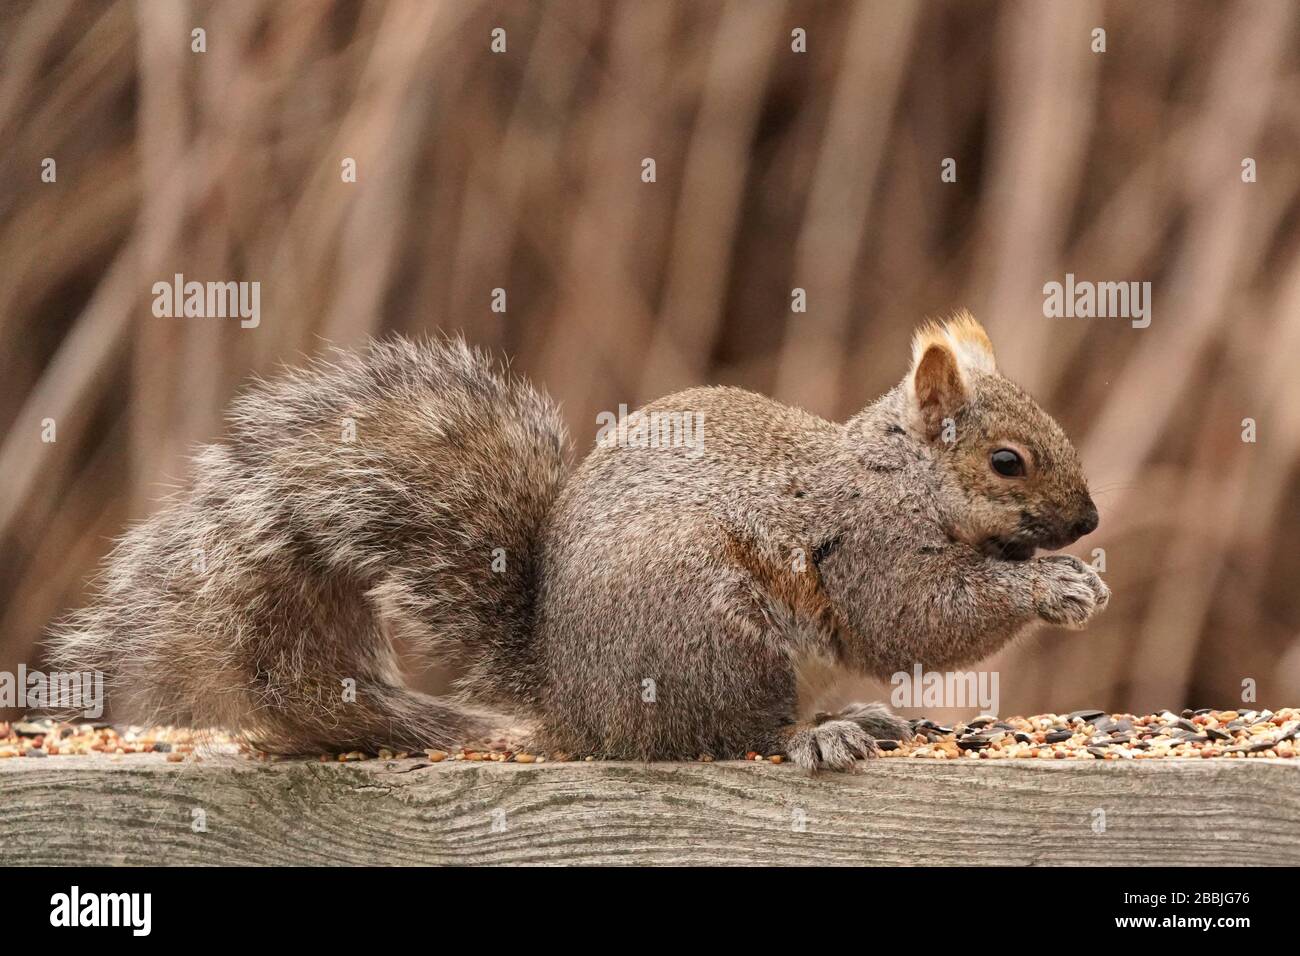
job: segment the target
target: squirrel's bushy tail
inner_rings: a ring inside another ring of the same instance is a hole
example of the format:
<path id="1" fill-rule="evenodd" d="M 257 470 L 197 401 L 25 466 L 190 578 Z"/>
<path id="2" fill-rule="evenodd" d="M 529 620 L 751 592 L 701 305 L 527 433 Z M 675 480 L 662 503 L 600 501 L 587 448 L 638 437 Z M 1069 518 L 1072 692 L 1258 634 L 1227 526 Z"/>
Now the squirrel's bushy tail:
<path id="1" fill-rule="evenodd" d="M 461 341 L 422 343 L 396 339 L 337 354 L 253 387 L 231 407 L 229 441 L 199 450 L 192 489 L 125 535 L 111 554 L 91 604 L 55 633 L 50 662 L 57 670 L 100 670 L 106 674 L 106 704 L 117 719 L 232 729 L 269 751 L 288 752 L 449 746 L 486 730 L 487 715 L 455 700 L 433 699 L 403 688 L 395 640 L 420 655 L 447 654 L 468 666 L 463 688 L 478 702 L 530 709 L 538 693 L 531 637 L 540 529 L 564 476 L 567 436 L 554 404 L 525 383 L 512 380 Z"/>

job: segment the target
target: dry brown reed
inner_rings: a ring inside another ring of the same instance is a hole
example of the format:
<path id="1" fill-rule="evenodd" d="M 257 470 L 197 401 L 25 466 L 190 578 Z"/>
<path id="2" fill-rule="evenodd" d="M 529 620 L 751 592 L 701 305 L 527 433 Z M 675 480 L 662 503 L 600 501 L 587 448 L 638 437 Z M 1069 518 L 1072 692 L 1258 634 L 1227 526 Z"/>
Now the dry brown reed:
<path id="1" fill-rule="evenodd" d="M 221 435 L 220 410 L 241 382 L 330 341 L 346 344 L 387 331 L 455 330 L 500 351 L 561 401 L 581 450 L 593 439 L 596 413 L 700 382 L 742 384 L 830 416 L 847 416 L 898 378 L 917 320 L 967 305 L 987 322 L 1005 371 L 1031 389 L 1077 438 L 1098 494 L 1113 603 L 1083 635 L 1042 632 L 996 657 L 1004 712 L 1066 711 L 1087 705 L 1137 711 L 1240 702 L 1242 679 L 1256 680 L 1261 703 L 1277 706 L 1300 698 L 1300 373 L 1300 6 L 1281 0 L 1230 3 L 668 2 L 229 2 L 38 2 L 0 5 L 0 670 L 39 660 L 38 641 L 51 618 L 82 599 L 84 581 L 114 534 L 184 477 L 188 446 Z M 262 282 L 262 325 L 153 317 L 150 286 L 173 275 Z M 1041 286 L 1069 272 L 1086 279 L 1154 282 L 1154 321 L 1044 319 Z M 489 53 L 490 30 L 507 29 L 507 53 Z M 957 159 L 957 183 L 939 181 L 942 158 Z M 342 158 L 357 159 L 359 182 L 341 182 Z M 640 181 L 641 158 L 656 158 L 657 183 Z M 808 53 L 791 52 L 790 31 L 807 29 Z M 57 183 L 39 181 L 43 158 L 57 159 Z M 190 52 L 192 28 L 207 30 L 207 53 Z M 790 311 L 793 288 L 807 289 L 808 313 Z M 492 289 L 507 289 L 508 312 L 490 311 Z M 1257 161 L 1258 183 L 1241 182 L 1242 158 Z M 1106 28 L 1108 51 L 1091 52 L 1092 28 Z M 1240 441 L 1245 417 L 1258 421 L 1258 443 Z M 39 441 L 45 418 L 57 421 L 57 443 Z"/>

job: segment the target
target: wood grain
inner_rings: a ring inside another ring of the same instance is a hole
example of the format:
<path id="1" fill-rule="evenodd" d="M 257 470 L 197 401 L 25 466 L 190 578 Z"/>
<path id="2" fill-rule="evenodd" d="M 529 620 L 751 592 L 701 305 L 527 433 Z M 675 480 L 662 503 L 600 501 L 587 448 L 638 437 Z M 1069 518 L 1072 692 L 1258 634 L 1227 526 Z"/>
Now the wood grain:
<path id="1" fill-rule="evenodd" d="M 18 758 L 0 761 L 0 865 L 495 864 L 1031 864 L 1300 864 L 1300 760 L 1170 760 L 1127 763 L 1016 761 L 982 762 L 876 761 L 857 774 L 807 777 L 792 767 L 744 763 L 634 764 L 613 762 L 528 765 L 408 760 L 340 764 L 298 761 L 263 764 L 226 756 L 178 765 L 154 756 Z M 192 829 L 195 808 L 205 812 L 207 833 Z M 1096 810 L 1104 811 L 1104 833 L 1095 830 Z"/>

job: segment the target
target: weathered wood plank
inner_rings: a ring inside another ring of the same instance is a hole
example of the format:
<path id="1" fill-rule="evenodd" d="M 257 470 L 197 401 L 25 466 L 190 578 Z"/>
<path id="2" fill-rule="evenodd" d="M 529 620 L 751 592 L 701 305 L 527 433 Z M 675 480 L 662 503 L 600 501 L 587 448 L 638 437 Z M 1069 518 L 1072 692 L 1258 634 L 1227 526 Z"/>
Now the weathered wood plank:
<path id="1" fill-rule="evenodd" d="M 255 763 L 238 758 L 210 757 L 197 764 L 172 764 L 154 755 L 119 759 L 80 757 L 0 760 L 0 864 L 573 864 L 1300 864 L 1300 760 L 1173 760 L 1134 762 L 877 760 L 855 775 L 806 776 L 791 767 L 749 763 L 679 764 L 580 763 L 539 765 L 406 761 Z M 195 809 L 204 811 L 207 833 L 192 830 Z M 1104 831 L 1098 833 L 1096 811 L 1104 811 Z"/>

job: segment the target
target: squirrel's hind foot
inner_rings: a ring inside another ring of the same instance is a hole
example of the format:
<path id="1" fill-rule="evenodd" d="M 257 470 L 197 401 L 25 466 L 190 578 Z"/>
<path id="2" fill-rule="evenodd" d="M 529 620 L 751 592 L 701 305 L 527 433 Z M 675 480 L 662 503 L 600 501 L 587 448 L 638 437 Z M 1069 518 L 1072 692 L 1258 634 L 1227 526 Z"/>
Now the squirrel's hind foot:
<path id="1" fill-rule="evenodd" d="M 878 756 L 880 751 L 876 740 L 909 740 L 913 734 L 910 723 L 879 703 L 853 703 L 834 714 L 822 713 L 816 716 L 813 723 L 796 725 L 789 730 L 785 746 L 787 755 L 796 765 L 809 772 L 824 770 L 853 772 L 857 769 L 857 761 Z"/>
<path id="2" fill-rule="evenodd" d="M 830 720 L 814 725 L 798 725 L 791 732 L 786 743 L 786 755 L 800 768 L 812 773 L 822 770 L 849 772 L 857 770 L 857 760 L 878 756 L 879 750 L 874 738 L 857 723 L 850 720 Z"/>
<path id="3" fill-rule="evenodd" d="M 854 702 L 833 715 L 827 715 L 827 719 L 851 721 L 859 726 L 873 738 L 879 739 L 905 741 L 911 739 L 913 735 L 911 724 L 905 719 L 894 714 L 884 705 L 877 702 L 866 704 Z"/>

